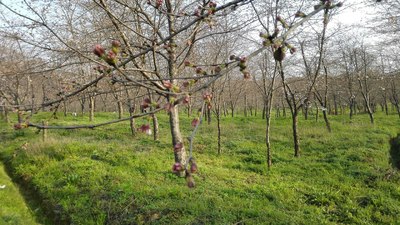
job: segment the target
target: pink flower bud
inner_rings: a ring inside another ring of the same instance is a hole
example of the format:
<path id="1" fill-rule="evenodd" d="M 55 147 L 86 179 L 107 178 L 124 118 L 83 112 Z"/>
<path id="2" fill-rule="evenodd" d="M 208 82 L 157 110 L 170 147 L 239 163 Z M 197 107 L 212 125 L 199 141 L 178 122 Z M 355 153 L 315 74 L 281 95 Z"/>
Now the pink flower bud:
<path id="1" fill-rule="evenodd" d="M 166 80 L 164 81 L 163 82 L 164 87 L 168 88 L 166 89 L 171 89 L 173 85 L 172 84 L 170 81 Z"/>
<path id="2" fill-rule="evenodd" d="M 190 164 L 190 172 L 192 173 L 196 173 L 198 169 L 197 165 L 194 159 L 192 157 L 189 162 Z"/>
<path id="3" fill-rule="evenodd" d="M 184 104 L 188 104 L 190 101 L 190 96 L 189 95 L 185 95 L 187 96 L 183 97 L 182 102 Z"/>
<path id="4" fill-rule="evenodd" d="M 17 123 L 15 124 L 14 125 L 14 130 L 19 130 L 23 128 L 22 124 L 21 123 Z"/>
<path id="5" fill-rule="evenodd" d="M 191 123 L 192 127 L 194 127 L 198 126 L 200 122 L 199 118 L 194 118 L 196 119 L 193 119 Z"/>
<path id="6" fill-rule="evenodd" d="M 190 172 L 186 171 L 186 176 L 187 186 L 190 188 L 194 188 L 195 186 L 194 178 L 193 177 Z"/>
<path id="7" fill-rule="evenodd" d="M 203 72 L 202 68 L 198 67 L 196 69 L 196 74 L 202 74 Z"/>
<path id="8" fill-rule="evenodd" d="M 183 170 L 183 168 L 181 164 L 179 163 L 175 163 L 172 168 L 172 171 L 175 173 L 177 173 Z"/>
<path id="9" fill-rule="evenodd" d="M 112 48 L 113 47 L 119 48 L 121 45 L 121 44 L 118 40 L 113 40 L 111 44 L 112 44 Z"/>
<path id="10" fill-rule="evenodd" d="M 150 125 L 149 124 L 145 124 L 143 125 L 139 128 L 139 132 L 140 131 L 144 133 L 148 134 L 150 130 L 150 134 L 151 133 L 150 129 Z"/>
<path id="11" fill-rule="evenodd" d="M 105 50 L 101 45 L 97 44 L 98 45 L 95 45 L 93 52 L 93 53 L 99 57 L 101 57 L 105 54 Z"/>
<path id="12" fill-rule="evenodd" d="M 183 146 L 184 145 L 180 142 L 179 141 L 176 145 L 175 143 L 174 150 L 176 152 L 178 152 L 182 150 Z"/>

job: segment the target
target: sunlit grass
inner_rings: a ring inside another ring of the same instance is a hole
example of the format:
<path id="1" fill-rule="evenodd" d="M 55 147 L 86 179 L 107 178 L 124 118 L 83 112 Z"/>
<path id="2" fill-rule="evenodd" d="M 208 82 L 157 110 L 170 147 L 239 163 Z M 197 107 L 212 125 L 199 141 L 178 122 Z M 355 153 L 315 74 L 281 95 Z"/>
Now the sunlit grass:
<path id="1" fill-rule="evenodd" d="M 375 224 L 395 224 L 400 212 L 400 177 L 396 174 L 388 180 L 383 177 L 391 167 L 388 163 L 389 151 L 389 138 L 400 132 L 400 123 L 396 115 L 387 116 L 378 114 L 375 125 L 369 125 L 367 115 L 358 115 L 351 123 L 347 116 L 331 116 L 333 133 L 326 132 L 322 118 L 317 122 L 312 118 L 306 121 L 302 117 L 299 123 L 302 155 L 299 159 L 293 156 L 290 118 L 272 118 L 271 140 L 273 151 L 273 167 L 269 171 L 266 166 L 265 121 L 260 118 L 239 116 L 234 118 L 227 117 L 222 119 L 222 155 L 217 154 L 217 132 L 215 119 L 210 125 L 202 124 L 195 139 L 194 152 L 199 168 L 199 173 L 195 175 L 196 189 L 187 189 L 185 180 L 172 174 L 173 153 L 165 112 L 159 115 L 161 131 L 159 141 L 153 141 L 152 137 L 140 133 L 135 137 L 131 137 L 128 122 L 89 130 L 50 130 L 46 142 L 41 142 L 41 136 L 32 129 L 12 131 L 8 125 L 7 135 L 3 135 L 4 144 L 0 149 L 3 160 L 7 161 L 17 178 L 37 191 L 46 209 L 53 209 L 52 215 L 58 223 L 91 224 L 236 224 Z M 58 120 L 50 120 L 49 124 L 62 124 L 67 125 L 89 123 L 87 118 L 69 116 L 65 118 L 60 115 Z M 189 136 L 191 129 L 191 119 L 183 114 L 181 124 L 184 136 Z M 116 119 L 116 114 L 102 113 L 96 115 L 95 123 Z M 39 122 L 43 119 L 49 118 L 49 114 L 40 114 L 33 122 Z M 144 124 L 147 119 L 138 119 L 137 124 Z"/>

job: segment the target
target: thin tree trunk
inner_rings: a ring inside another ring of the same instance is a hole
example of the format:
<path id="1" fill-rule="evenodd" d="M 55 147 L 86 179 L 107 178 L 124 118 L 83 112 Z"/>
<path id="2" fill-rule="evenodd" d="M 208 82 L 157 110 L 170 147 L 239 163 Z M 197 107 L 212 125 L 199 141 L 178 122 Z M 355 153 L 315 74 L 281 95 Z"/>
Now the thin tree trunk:
<path id="1" fill-rule="evenodd" d="M 371 124 L 374 124 L 374 119 L 373 112 L 369 106 L 368 105 L 367 109 L 369 116 Z"/>
<path id="2" fill-rule="evenodd" d="M 294 156 L 296 157 L 300 157 L 300 146 L 298 134 L 298 116 L 296 111 L 292 116 L 293 116 L 292 121 L 293 136 L 294 142 L 294 148 L 295 152 Z"/>
<path id="3" fill-rule="evenodd" d="M 85 107 L 84 102 L 82 102 L 80 103 L 81 107 L 81 115 L 83 118 L 84 115 L 84 111 Z"/>
<path id="4" fill-rule="evenodd" d="M 331 126 L 329 121 L 328 118 L 326 111 L 324 109 L 323 113 L 323 117 L 326 125 L 326 127 L 329 133 L 330 131 L 331 133 Z"/>
<path id="5" fill-rule="evenodd" d="M 255 118 L 257 116 L 258 106 L 257 98 L 256 98 L 255 102 L 254 113 Z"/>
<path id="6" fill-rule="evenodd" d="M 192 113 L 192 104 L 190 101 L 187 107 L 187 116 L 190 117 L 191 117 Z"/>
<path id="7" fill-rule="evenodd" d="M 266 138 L 267 154 L 267 163 L 269 169 L 272 165 L 272 154 L 271 149 L 270 136 L 270 113 L 268 113 L 269 115 L 266 116 Z"/>
<path id="8" fill-rule="evenodd" d="M 185 167 L 187 164 L 187 156 L 185 148 L 183 144 L 183 140 L 179 125 L 179 114 L 178 105 L 173 105 L 170 110 L 169 114 L 169 118 L 170 128 L 172 140 L 172 146 L 176 146 L 178 144 L 182 144 L 182 148 L 174 151 L 175 162 L 180 164 Z M 168 70 L 169 76 L 171 83 L 176 84 L 176 82 L 174 79 L 177 73 L 176 56 L 176 48 L 175 39 L 171 38 L 168 43 L 170 47 L 168 53 Z M 170 1 L 166 1 L 166 6 L 168 14 L 167 13 L 168 27 L 168 31 L 171 36 L 175 31 L 175 25 L 174 27 L 175 22 L 174 9 L 173 9 Z M 183 177 L 186 173 L 182 172 L 178 174 Z M 170 101 L 172 96 L 168 96 L 168 101 Z"/>
<path id="9" fill-rule="evenodd" d="M 247 95 L 244 95 L 244 116 L 247 117 L 248 115 L 248 111 L 247 113 L 248 108 Z"/>
<path id="10" fill-rule="evenodd" d="M 9 123 L 10 121 L 8 107 L 4 106 L 4 118 L 6 123 Z M 400 114 L 399 115 L 400 117 Z"/>
<path id="11" fill-rule="evenodd" d="M 221 131 L 220 116 L 221 112 L 220 114 L 220 107 L 218 104 L 217 109 L 216 118 L 217 122 L 218 136 L 218 144 L 217 142 L 218 149 L 217 149 L 219 156 L 221 153 Z"/>
<path id="12" fill-rule="evenodd" d="M 47 94 L 46 88 L 43 82 L 42 85 L 42 93 L 43 95 L 42 100 L 42 104 L 41 109 L 44 113 L 45 109 L 45 104 L 43 104 L 47 101 L 47 97 L 46 93 Z"/>
<path id="13" fill-rule="evenodd" d="M 384 102 L 385 114 L 388 115 L 389 115 L 389 113 L 387 100 L 385 97 Z"/>
<path id="14" fill-rule="evenodd" d="M 209 108 L 207 108 L 206 112 L 207 110 L 207 120 L 209 126 L 211 123 L 211 109 Z"/>
<path id="15" fill-rule="evenodd" d="M 119 99 L 117 103 L 118 109 L 118 117 L 120 120 L 123 116 L 123 104 Z"/>
<path id="16" fill-rule="evenodd" d="M 265 119 L 266 117 L 266 106 L 264 102 L 262 114 L 262 119 Z"/>
<path id="17" fill-rule="evenodd" d="M 67 117 L 67 104 L 65 98 L 63 101 L 63 107 L 64 111 L 63 109 L 64 117 Z"/>
<path id="18" fill-rule="evenodd" d="M 350 121 L 353 117 L 354 111 L 354 103 L 353 99 L 350 99 L 350 103 L 349 101 L 350 105 L 349 103 L 350 115 L 349 113 Z"/>
<path id="19" fill-rule="evenodd" d="M 308 116 L 309 110 L 308 111 L 309 107 L 308 109 L 308 104 L 304 104 L 304 114 L 305 120 L 308 120 Z"/>
<path id="20" fill-rule="evenodd" d="M 89 121 L 91 121 L 92 122 L 94 118 L 95 103 L 94 96 L 90 96 L 89 99 L 89 106 L 90 110 L 89 117 Z"/>
<path id="21" fill-rule="evenodd" d="M 179 143 L 183 143 L 183 139 L 180 131 L 179 122 L 179 117 L 178 106 L 172 106 L 172 107 L 169 114 L 169 120 L 171 133 L 172 139 L 172 145 L 174 146 Z M 185 148 L 184 147 L 177 151 L 174 152 L 175 162 L 181 163 L 181 165 L 186 165 L 187 161 L 187 157 Z"/>
<path id="22" fill-rule="evenodd" d="M 134 115 L 135 110 L 135 106 L 136 105 L 132 104 L 132 100 L 130 98 L 128 102 L 129 106 L 130 122 L 130 127 L 132 136 L 135 136 L 136 134 L 136 130 L 135 119 L 131 117 Z"/>
<path id="23" fill-rule="evenodd" d="M 395 106 L 399 117 L 400 119 L 400 108 L 399 104 L 397 104 Z"/>
<path id="24" fill-rule="evenodd" d="M 334 115 L 338 115 L 338 106 L 336 94 L 333 96 L 334 104 Z"/>
<path id="25" fill-rule="evenodd" d="M 157 114 L 152 114 L 153 128 L 153 140 L 155 140 L 155 141 L 159 139 L 159 126 L 158 119 L 156 115 Z"/>
<path id="26" fill-rule="evenodd" d="M 226 108 L 226 103 L 224 100 L 223 105 L 224 118 L 225 117 L 226 117 L 228 113 L 227 106 Z"/>

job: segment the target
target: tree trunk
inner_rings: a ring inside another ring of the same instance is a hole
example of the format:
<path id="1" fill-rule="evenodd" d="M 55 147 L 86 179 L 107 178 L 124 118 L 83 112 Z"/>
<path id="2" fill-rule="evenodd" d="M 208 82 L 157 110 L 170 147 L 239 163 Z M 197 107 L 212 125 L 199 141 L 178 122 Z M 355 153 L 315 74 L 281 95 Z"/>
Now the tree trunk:
<path id="1" fill-rule="evenodd" d="M 182 135 L 181 134 L 179 124 L 179 117 L 178 106 L 172 106 L 172 107 L 169 114 L 169 120 L 171 133 L 172 139 L 172 145 L 174 146 L 179 143 L 183 143 Z M 178 151 L 174 151 L 175 162 L 180 163 L 182 164 L 180 165 L 186 165 L 187 161 L 187 157 L 185 148 L 183 147 Z"/>
<path id="2" fill-rule="evenodd" d="M 174 151 L 175 162 L 181 164 L 184 168 L 187 164 L 187 157 L 185 148 L 183 144 L 183 141 L 179 125 L 179 114 L 178 105 L 173 105 L 170 110 L 169 115 L 170 128 L 172 140 L 172 146 L 174 147 L 178 144 L 182 144 L 182 148 L 178 150 Z M 177 73 L 177 63 L 175 38 L 171 38 L 168 43 L 170 46 L 168 53 L 168 70 L 169 76 L 171 83 L 176 84 L 175 78 Z M 166 6 L 168 14 L 167 13 L 168 27 L 168 31 L 171 36 L 175 33 L 175 22 L 174 9 L 173 9 L 170 1 L 166 1 Z M 184 176 L 185 174 L 183 171 L 177 175 Z M 170 101 L 172 96 L 168 96 L 167 100 Z"/>
<path id="3" fill-rule="evenodd" d="M 385 114 L 388 115 L 389 115 L 389 113 L 387 100 L 385 97 L 384 102 Z"/>
<path id="4" fill-rule="evenodd" d="M 63 101 L 63 109 L 64 117 L 67 117 L 67 104 L 65 98 Z"/>
<path id="5" fill-rule="evenodd" d="M 308 115 L 309 111 L 308 104 L 304 104 L 304 114 L 305 120 L 308 120 Z"/>
<path id="6" fill-rule="evenodd" d="M 255 102 L 254 113 L 255 118 L 257 116 L 258 106 L 257 98 L 256 98 Z"/>
<path id="7" fill-rule="evenodd" d="M 267 156 L 267 165 L 269 169 L 272 165 L 272 156 L 270 140 L 270 129 L 271 111 L 270 106 L 266 114 L 266 138 Z"/>
<path id="8" fill-rule="evenodd" d="M 327 130 L 329 131 L 327 132 L 331 132 L 331 126 L 327 115 L 326 111 L 323 111 L 323 116 Z"/>
<path id="9" fill-rule="evenodd" d="M 155 140 L 155 141 L 159 139 L 159 126 L 158 119 L 156 115 L 157 114 L 152 114 L 153 128 L 153 140 Z"/>
<path id="10" fill-rule="evenodd" d="M 8 107 L 4 106 L 4 119 L 6 123 L 9 123 L 10 121 Z M 399 115 L 400 117 L 400 114 Z"/>
<path id="11" fill-rule="evenodd" d="M 399 117 L 400 119 L 400 108 L 399 104 L 397 104 L 395 106 Z"/>
<path id="12" fill-rule="evenodd" d="M 207 122 L 209 126 L 211 123 L 211 109 L 207 107 L 207 111 L 206 109 L 207 113 Z"/>
<path id="13" fill-rule="evenodd" d="M 118 118 L 121 119 L 122 119 L 123 115 L 123 103 L 122 102 L 118 100 L 117 104 L 118 108 Z"/>
<path id="14" fill-rule="evenodd" d="M 278 118 L 280 117 L 280 109 L 278 105 L 276 109 L 275 117 Z"/>
<path id="15" fill-rule="evenodd" d="M 245 94 L 244 99 L 244 116 L 247 117 L 248 115 L 248 111 L 247 113 L 248 107 L 247 97 Z"/>
<path id="16" fill-rule="evenodd" d="M 350 121 L 353 117 L 354 111 L 354 104 L 352 98 L 349 103 L 350 114 L 349 112 Z"/>
<path id="17" fill-rule="evenodd" d="M 81 115 L 83 118 L 84 115 L 84 111 L 85 107 L 84 102 L 82 102 L 80 103 L 81 107 Z"/>
<path id="18" fill-rule="evenodd" d="M 337 99 L 336 95 L 333 96 L 334 104 L 334 115 L 338 115 L 338 106 Z"/>
<path id="19" fill-rule="evenodd" d="M 130 98 L 128 102 L 129 106 L 130 122 L 130 127 L 132 136 L 135 136 L 136 134 L 136 132 L 135 119 L 131 117 L 134 115 L 135 111 L 135 106 L 136 105 L 132 104 L 132 100 Z"/>
<path id="20" fill-rule="evenodd" d="M 368 112 L 371 124 L 374 124 L 374 118 L 372 109 L 368 106 L 367 107 L 367 112 Z"/>
<path id="21" fill-rule="evenodd" d="M 264 103 L 263 108 L 262 115 L 262 119 L 265 119 L 266 117 L 266 106 Z"/>
<path id="22" fill-rule="evenodd" d="M 191 117 L 192 111 L 192 104 L 190 101 L 187 107 L 187 116 L 190 117 Z"/>
<path id="23" fill-rule="evenodd" d="M 42 93 L 43 95 L 42 100 L 42 104 L 41 109 L 44 113 L 45 109 L 45 105 L 44 104 L 47 100 L 47 95 L 46 95 L 47 93 L 45 85 L 42 83 Z"/>
<path id="24" fill-rule="evenodd" d="M 216 116 L 217 123 L 218 135 L 218 147 L 217 152 L 218 150 L 218 155 L 222 154 L 221 153 L 221 132 L 220 117 L 220 109 L 218 105 Z"/>
<path id="25" fill-rule="evenodd" d="M 298 116 L 296 112 L 292 114 L 292 125 L 293 133 L 294 149 L 295 153 L 294 154 L 295 157 L 300 157 L 300 144 L 298 134 Z"/>
<path id="26" fill-rule="evenodd" d="M 90 111 L 89 116 L 89 121 L 92 122 L 94 118 L 95 102 L 94 96 L 90 96 L 89 99 L 89 107 Z"/>

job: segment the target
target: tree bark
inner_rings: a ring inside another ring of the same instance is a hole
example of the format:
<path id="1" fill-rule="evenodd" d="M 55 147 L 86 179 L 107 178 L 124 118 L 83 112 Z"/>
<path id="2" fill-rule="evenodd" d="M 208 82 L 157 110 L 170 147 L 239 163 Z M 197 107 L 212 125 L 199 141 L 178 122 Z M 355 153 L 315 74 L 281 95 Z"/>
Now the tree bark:
<path id="1" fill-rule="evenodd" d="M 132 100 L 130 99 L 128 100 L 129 108 L 129 113 L 131 118 L 130 119 L 130 127 L 132 136 L 135 136 L 136 134 L 136 130 L 135 119 L 131 117 L 134 115 L 135 111 L 135 106 L 136 105 L 132 104 Z"/>
<path id="2" fill-rule="evenodd" d="M 157 114 L 152 114 L 153 128 L 153 140 L 155 140 L 155 141 L 159 139 L 159 126 L 158 119 L 156 115 Z"/>
<path id="3" fill-rule="evenodd" d="M 172 139 L 172 145 L 174 146 L 179 143 L 183 143 L 182 135 L 181 134 L 179 124 L 179 115 L 178 106 L 172 106 L 172 107 L 169 114 L 169 120 L 171 133 Z M 184 147 L 177 151 L 174 152 L 175 162 L 178 162 L 182 164 L 182 165 L 186 165 L 187 161 L 187 157 L 185 148 Z"/>
<path id="4" fill-rule="evenodd" d="M 293 134 L 294 146 L 295 153 L 294 156 L 296 157 L 300 157 L 300 146 L 298 134 L 298 117 L 297 113 L 295 113 L 293 114 L 292 123 Z"/>
<path id="5" fill-rule="evenodd" d="M 186 166 L 187 162 L 187 156 L 182 137 L 179 125 L 179 114 L 178 105 L 173 105 L 170 110 L 169 114 L 169 118 L 170 128 L 172 140 L 172 144 L 174 147 L 177 143 L 182 144 L 182 148 L 178 150 L 174 151 L 174 157 L 176 163 L 180 163 L 182 166 Z M 176 80 L 174 80 L 177 73 L 176 56 L 176 48 L 175 39 L 171 38 L 169 42 L 170 47 L 168 53 L 168 70 L 169 76 L 171 83 L 176 84 Z M 175 31 L 175 19 L 174 10 L 171 4 L 170 0 L 165 1 L 168 13 L 167 17 L 168 21 L 168 31 L 171 36 Z M 168 101 L 170 101 L 172 96 L 168 96 Z M 184 176 L 184 172 L 182 172 L 178 175 Z"/>
<path id="6" fill-rule="evenodd" d="M 123 104 L 119 99 L 117 103 L 118 109 L 118 117 L 120 120 L 123 116 Z"/>
<path id="7" fill-rule="evenodd" d="M 323 112 L 323 116 L 327 130 L 329 131 L 327 132 L 331 132 L 332 131 L 331 128 L 330 121 L 329 123 L 328 117 L 325 109 Z"/>
<path id="8" fill-rule="evenodd" d="M 209 126 L 211 123 L 211 109 L 209 108 L 207 108 L 206 112 L 207 110 L 207 120 Z"/>
<path id="9" fill-rule="evenodd" d="M 218 144 L 217 142 L 218 148 L 218 155 L 222 154 L 221 153 L 221 132 L 220 117 L 221 113 L 220 112 L 220 106 L 218 105 L 216 116 L 217 123 L 218 135 Z"/>
<path id="10" fill-rule="evenodd" d="M 89 121 L 92 122 L 94 118 L 95 102 L 94 96 L 90 96 L 89 99 L 89 106 L 90 110 L 89 117 Z"/>

